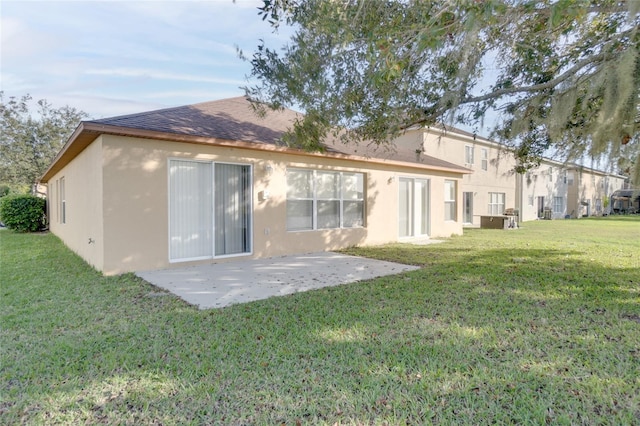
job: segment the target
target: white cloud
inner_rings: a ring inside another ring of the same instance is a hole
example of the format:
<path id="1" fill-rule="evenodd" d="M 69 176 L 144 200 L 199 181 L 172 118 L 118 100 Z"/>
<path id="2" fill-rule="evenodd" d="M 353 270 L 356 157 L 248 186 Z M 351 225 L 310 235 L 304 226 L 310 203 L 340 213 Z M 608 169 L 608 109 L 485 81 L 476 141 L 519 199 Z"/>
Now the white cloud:
<path id="1" fill-rule="evenodd" d="M 189 82 L 196 82 L 241 85 L 247 83 L 243 80 L 211 77 L 189 74 L 184 74 L 165 72 L 148 69 L 110 68 L 112 69 L 94 69 L 85 71 L 86 74 L 93 75 L 99 75 L 117 77 L 138 77 L 162 80 L 175 80 Z"/>
<path id="2" fill-rule="evenodd" d="M 47 99 L 55 105 L 70 105 L 86 111 L 96 118 L 242 95 L 240 87 L 247 84 L 244 76 L 250 72 L 250 65 L 237 57 L 236 45 L 250 55 L 260 39 L 272 40 L 274 45 L 283 44 L 286 34 L 272 34 L 269 25 L 261 20 L 256 12 L 261 0 L 157 1 L 153 0 L 69 1 L 15 1 L 0 0 L 2 4 L 1 31 L 2 52 L 0 72 L 0 87 L 7 96 L 20 96 L 28 92 L 36 99 Z"/>
<path id="3" fill-rule="evenodd" d="M 35 55 L 47 52 L 62 44 L 62 40 L 56 34 L 49 34 L 35 29 L 23 20 L 14 18 L 1 17 L 0 20 L 2 51 L 2 59 L 4 61 L 13 57 L 20 58 L 26 57 L 31 58 Z"/>

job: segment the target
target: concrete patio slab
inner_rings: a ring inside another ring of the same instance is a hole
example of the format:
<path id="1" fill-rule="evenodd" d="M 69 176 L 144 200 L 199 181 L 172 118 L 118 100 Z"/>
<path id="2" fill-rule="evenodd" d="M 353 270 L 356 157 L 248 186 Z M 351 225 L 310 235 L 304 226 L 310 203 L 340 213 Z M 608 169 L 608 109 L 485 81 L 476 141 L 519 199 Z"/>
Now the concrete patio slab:
<path id="1" fill-rule="evenodd" d="M 175 269 L 137 272 L 138 276 L 156 286 L 169 291 L 201 309 L 219 308 L 239 303 L 244 303 L 276 296 L 281 296 L 330 286 L 334 286 L 419 269 L 414 266 L 351 256 L 330 252 L 274 258 L 236 261 L 223 263 L 203 265 Z"/>

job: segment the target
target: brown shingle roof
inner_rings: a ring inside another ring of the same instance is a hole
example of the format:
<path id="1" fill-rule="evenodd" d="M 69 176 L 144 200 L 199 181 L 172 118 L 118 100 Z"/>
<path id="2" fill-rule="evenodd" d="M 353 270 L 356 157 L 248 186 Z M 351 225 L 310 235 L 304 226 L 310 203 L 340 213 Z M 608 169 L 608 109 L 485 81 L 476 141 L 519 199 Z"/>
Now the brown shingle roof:
<path id="1" fill-rule="evenodd" d="M 300 113 L 287 109 L 275 111 L 268 110 L 266 117 L 257 116 L 244 96 L 220 100 L 104 119 L 93 121 L 97 123 L 127 128 L 131 128 L 183 135 L 197 136 L 239 141 L 280 145 L 282 135 L 289 130 L 296 119 L 303 117 Z M 373 144 L 344 144 L 337 140 L 332 139 L 326 144 L 328 151 L 362 157 L 422 164 L 426 166 L 433 166 L 465 170 L 459 166 L 436 158 L 418 154 L 403 147 L 391 146 L 380 146 Z"/>
<path id="2" fill-rule="evenodd" d="M 84 121 L 78 127 L 41 178 L 41 182 L 46 182 L 58 171 L 101 134 L 111 134 L 200 144 L 234 146 L 245 149 L 258 149 L 281 150 L 302 155 L 323 155 L 365 161 L 374 161 L 406 166 L 412 165 L 417 167 L 459 173 L 470 173 L 471 171 L 455 164 L 420 154 L 402 147 L 380 147 L 364 144 L 343 144 L 337 140 L 331 139 L 326 142 L 327 152 L 323 154 L 307 153 L 298 149 L 288 148 L 281 142 L 282 135 L 291 128 L 295 120 L 303 116 L 299 113 L 286 109 L 275 111 L 268 109 L 265 117 L 257 115 L 245 97 L 236 97 L 227 99 L 90 121 Z"/>
<path id="3" fill-rule="evenodd" d="M 248 100 L 244 96 L 220 100 L 129 115 L 96 120 L 92 123 L 129 128 L 162 132 L 166 133 L 259 143 L 278 144 L 284 132 L 288 130 L 296 118 L 301 117 L 299 113 L 287 109 L 280 111 L 269 111 L 265 117 L 258 116 L 252 109 Z"/>

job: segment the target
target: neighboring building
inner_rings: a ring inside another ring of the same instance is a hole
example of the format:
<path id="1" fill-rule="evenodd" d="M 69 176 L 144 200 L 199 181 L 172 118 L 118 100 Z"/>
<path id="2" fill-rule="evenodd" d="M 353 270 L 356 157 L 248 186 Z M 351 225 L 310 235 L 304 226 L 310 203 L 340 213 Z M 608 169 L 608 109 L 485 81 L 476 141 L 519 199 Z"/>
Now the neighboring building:
<path id="1" fill-rule="evenodd" d="M 481 216 L 490 216 L 501 215 L 509 208 L 517 208 L 517 201 L 515 181 L 516 177 L 514 172 L 515 162 L 511 154 L 502 146 L 496 143 L 456 129 L 448 130 L 437 128 L 416 128 L 410 129 L 403 135 L 394 141 L 396 144 L 408 147 L 417 151 L 421 151 L 426 155 L 444 160 L 473 170 L 472 174 L 465 175 L 461 182 L 462 202 L 462 219 L 464 224 L 468 226 L 479 226 Z"/>
<path id="2" fill-rule="evenodd" d="M 50 229 L 72 249 L 97 269 L 106 274 L 228 260 L 236 257 L 255 258 L 338 249 L 354 245 L 365 245 L 432 237 L 446 237 L 462 233 L 462 180 L 470 171 L 463 166 L 417 152 L 400 143 L 390 150 L 373 150 L 367 147 L 328 143 L 326 153 L 311 153 L 282 146 L 281 137 L 299 115 L 289 110 L 270 113 L 263 119 L 255 115 L 243 97 L 93 121 L 82 122 L 40 180 L 48 185 Z"/>
<path id="3" fill-rule="evenodd" d="M 523 221 L 546 218 L 559 219 L 567 217 L 578 218 L 589 216 L 601 216 L 609 213 L 609 200 L 612 193 L 624 186 L 625 177 L 596 170 L 572 164 L 565 164 L 545 159 L 538 168 L 530 171 L 522 177 L 522 203 L 521 216 Z"/>
<path id="4" fill-rule="evenodd" d="M 500 215 L 511 209 L 518 211 L 520 221 L 601 215 L 609 213 L 606 205 L 612 192 L 624 187 L 625 177 L 571 164 L 544 159 L 539 167 L 523 175 L 514 172 L 516 161 L 511 151 L 503 145 L 455 128 L 411 128 L 393 142 L 397 144 L 472 170 L 472 174 L 465 175 L 461 182 L 463 223 L 467 226 L 480 226 L 480 217 Z"/>

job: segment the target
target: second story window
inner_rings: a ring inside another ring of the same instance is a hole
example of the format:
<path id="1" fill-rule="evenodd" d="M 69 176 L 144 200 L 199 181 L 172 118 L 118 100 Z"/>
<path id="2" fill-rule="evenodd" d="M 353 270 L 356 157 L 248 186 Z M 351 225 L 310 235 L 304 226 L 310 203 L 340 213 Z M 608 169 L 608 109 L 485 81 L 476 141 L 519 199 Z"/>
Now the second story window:
<path id="1" fill-rule="evenodd" d="M 465 146 L 465 164 L 469 165 L 473 165 L 474 163 L 474 147 L 469 145 Z"/>

